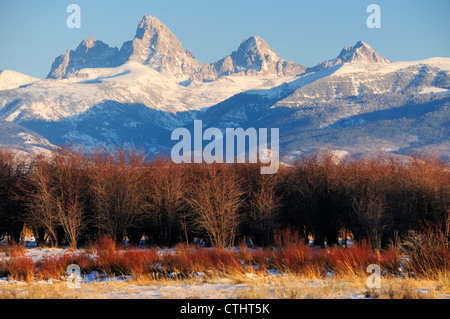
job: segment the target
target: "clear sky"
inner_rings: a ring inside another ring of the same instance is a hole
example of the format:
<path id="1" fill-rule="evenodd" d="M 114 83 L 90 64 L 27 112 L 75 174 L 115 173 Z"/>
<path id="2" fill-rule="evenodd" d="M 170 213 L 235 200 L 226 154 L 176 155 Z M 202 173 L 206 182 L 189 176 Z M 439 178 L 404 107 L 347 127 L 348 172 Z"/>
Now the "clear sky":
<path id="1" fill-rule="evenodd" d="M 120 47 L 122 43 L 133 38 L 139 19 L 146 14 L 153 15 L 166 24 L 181 42 L 185 49 L 190 49 L 201 62 L 213 62 L 229 54 L 238 47 L 241 41 L 253 35 L 261 36 L 281 57 L 310 67 L 320 62 L 337 56 L 344 45 L 352 45 L 361 39 L 369 44 L 383 56 L 394 61 L 416 60 L 439 56 L 450 57 L 450 0 L 444 0 L 340 0 L 318 0 L 312 1 L 292 0 L 260 1 L 238 0 L 217 1 L 213 0 L 68 0 L 0 0 L 0 70 L 5 69 L 13 70 L 41 78 L 46 77 L 55 58 L 70 48 L 75 49 L 82 40 L 92 35 L 112 46 Z M 81 6 L 81 29 L 69 29 L 66 25 L 67 14 L 66 9 L 71 2 Z M 381 29 L 369 29 L 365 23 L 369 14 L 365 10 L 371 2 L 381 6 Z"/>

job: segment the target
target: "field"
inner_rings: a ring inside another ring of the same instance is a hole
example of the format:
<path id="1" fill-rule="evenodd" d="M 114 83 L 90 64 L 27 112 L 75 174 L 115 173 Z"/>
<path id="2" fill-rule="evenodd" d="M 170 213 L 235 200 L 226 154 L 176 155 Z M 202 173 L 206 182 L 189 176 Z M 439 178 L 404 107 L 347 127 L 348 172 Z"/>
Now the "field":
<path id="1" fill-rule="evenodd" d="M 372 251 L 366 244 L 352 244 L 347 247 L 320 248 L 298 243 L 281 248 L 262 249 L 250 248 L 243 244 L 230 250 L 182 245 L 169 249 L 119 247 L 111 240 L 103 239 L 85 248 L 77 249 L 26 247 L 22 245 L 3 245 L 0 257 L 0 299 L 67 299 L 158 299 L 162 298 L 183 299 L 368 299 L 450 299 L 450 272 L 446 269 L 434 269 L 426 274 L 415 268 L 410 258 L 401 254 L 395 247 L 380 252 Z M 381 265 L 381 288 L 369 288 L 367 283 L 369 275 L 366 271 L 367 265 L 374 263 Z M 69 264 L 79 264 L 81 271 L 79 280 L 70 280 L 66 271 Z"/>

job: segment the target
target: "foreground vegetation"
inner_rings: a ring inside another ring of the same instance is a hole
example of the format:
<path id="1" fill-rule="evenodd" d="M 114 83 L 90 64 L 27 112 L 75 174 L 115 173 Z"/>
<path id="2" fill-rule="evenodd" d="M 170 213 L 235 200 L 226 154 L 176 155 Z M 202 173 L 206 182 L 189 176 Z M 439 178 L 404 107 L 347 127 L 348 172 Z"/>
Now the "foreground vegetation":
<path id="1" fill-rule="evenodd" d="M 337 160 L 332 154 L 322 154 L 302 158 L 292 167 L 283 166 L 275 175 L 261 175 L 258 164 L 220 164 L 206 165 L 196 164 L 178 165 L 168 161 L 147 161 L 143 155 L 133 151 L 119 150 L 107 153 L 98 151 L 88 154 L 66 149 L 47 157 L 37 156 L 29 161 L 20 160 L 10 153 L 0 151 L 0 236 L 12 242 L 19 242 L 25 224 L 31 230 L 39 246 L 67 245 L 74 249 L 88 245 L 102 237 L 110 237 L 119 245 L 126 239 L 136 246 L 144 235 L 151 246 L 172 247 L 180 243 L 190 244 L 197 238 L 202 238 L 215 248 L 231 247 L 242 240 L 251 239 L 258 247 L 273 247 L 276 233 L 289 228 L 296 232 L 306 244 L 312 237 L 315 244 L 323 247 L 339 244 L 338 239 L 351 237 L 356 241 L 366 241 L 376 250 L 385 249 L 392 243 L 404 237 L 419 238 L 425 233 L 431 232 L 447 240 L 450 212 L 450 172 L 448 163 L 433 158 L 417 157 L 401 160 L 386 156 L 370 159 Z"/>
<path id="2" fill-rule="evenodd" d="M 360 298 L 383 299 L 440 299 L 449 298 L 449 281 L 433 281 L 407 278 L 403 279 L 383 278 L 381 289 L 368 289 L 365 284 L 366 278 L 353 276 L 331 279 L 303 278 L 291 275 L 266 277 L 258 276 L 254 277 L 244 276 L 240 274 L 229 275 L 219 278 L 198 278 L 194 277 L 178 279 L 155 280 L 150 277 L 143 277 L 125 282 L 121 281 L 113 282 L 98 282 L 86 284 L 81 284 L 81 289 L 70 289 L 66 283 L 55 282 L 50 285 L 44 282 L 38 282 L 25 284 L 19 283 L 4 285 L 0 285 L 0 299 L 110 299 L 121 298 L 132 299 L 136 298 L 143 299 L 206 299 L 210 298 L 219 299 L 333 299 Z"/>
<path id="3" fill-rule="evenodd" d="M 426 250 L 427 241 L 419 250 L 411 251 L 406 262 L 400 246 L 394 246 L 376 253 L 366 244 L 356 244 L 346 248 L 337 247 L 324 249 L 310 247 L 300 242 L 281 241 L 273 249 L 250 249 L 244 244 L 233 250 L 179 245 L 173 250 L 165 250 L 119 247 L 110 239 L 103 238 L 97 242 L 84 249 L 34 261 L 25 255 L 28 249 L 21 245 L 2 246 L 4 256 L 0 262 L 0 276 L 9 276 L 9 282 L 0 283 L 0 298 L 202 298 L 224 298 L 263 299 L 334 298 L 426 299 L 450 298 L 450 269 L 446 261 L 450 258 L 449 248 L 442 246 L 434 247 L 433 251 Z M 95 280 L 81 283 L 80 288 L 70 288 L 67 284 L 67 267 L 74 263 L 79 265 L 83 276 L 89 275 Z M 366 268 L 371 263 L 379 264 L 382 270 L 381 289 L 368 288 Z M 288 238 L 284 233 L 284 239 L 296 237 L 290 234 Z M 112 281 L 105 278 L 118 278 Z"/>
<path id="4" fill-rule="evenodd" d="M 14 280 L 30 282 L 49 279 L 62 280 L 67 276 L 67 267 L 72 264 L 78 264 L 83 275 L 95 273 L 100 276 L 104 274 L 109 277 L 122 276 L 131 276 L 131 278 L 151 278 L 155 280 L 164 280 L 168 278 L 189 278 L 193 276 L 210 277 L 219 277 L 252 274 L 264 276 L 271 273 L 284 274 L 310 278 L 342 278 L 352 276 L 358 278 L 367 277 L 367 266 L 371 264 L 379 265 L 385 278 L 412 278 L 428 280 L 448 281 L 450 272 L 450 250 L 444 241 L 437 239 L 433 236 L 422 238 L 420 242 L 405 241 L 381 251 L 374 251 L 365 242 L 352 245 L 350 247 L 316 248 L 305 245 L 290 231 L 285 231 L 279 236 L 275 248 L 257 249 L 250 249 L 243 243 L 236 249 L 221 249 L 179 244 L 172 250 L 161 250 L 152 248 L 118 247 L 112 239 L 103 238 L 85 249 L 74 252 L 66 252 L 57 256 L 44 258 L 36 261 L 24 255 L 28 250 L 22 245 L 3 246 L 4 257 L 0 261 L 0 276 Z"/>
<path id="5" fill-rule="evenodd" d="M 12 153 L 0 151 L 0 239 L 9 244 L 0 246 L 0 277 L 9 277 L 8 284 L 0 287 L 0 296 L 6 298 L 24 294 L 31 298 L 39 295 L 83 298 L 83 294 L 69 290 L 64 283 L 67 267 L 72 264 L 80 265 L 82 274 L 112 277 L 126 276 L 136 286 L 204 286 L 225 278 L 243 288 L 231 293 L 237 298 L 275 298 L 340 297 L 339 290 L 371 298 L 441 298 L 449 295 L 450 259 L 449 237 L 450 207 L 450 172 L 448 164 L 435 158 L 417 157 L 402 160 L 384 156 L 376 158 L 339 160 L 331 154 L 318 154 L 300 159 L 293 167 L 282 166 L 276 175 L 261 175 L 258 164 L 177 165 L 163 160 L 148 161 L 139 152 L 120 150 L 109 152 L 96 151 L 90 154 L 64 149 L 47 157 L 36 156 L 30 160 L 17 159 Z M 27 257 L 27 249 L 20 243 L 26 228 L 39 247 L 69 247 L 63 254 L 38 260 Z M 382 273 L 383 288 L 375 290 L 366 288 L 367 268 L 371 264 L 379 264 Z M 94 287 L 104 287 L 100 281 L 84 284 L 96 296 L 101 293 Z M 127 283 L 116 282 L 107 287 L 113 291 Z M 15 280 L 29 283 L 14 291 Z M 426 283 L 430 288 L 425 296 L 418 289 Z M 44 294 L 42 283 L 52 281 Z M 147 239 L 142 247 L 141 238 Z M 348 238 L 355 244 L 348 245 Z"/>

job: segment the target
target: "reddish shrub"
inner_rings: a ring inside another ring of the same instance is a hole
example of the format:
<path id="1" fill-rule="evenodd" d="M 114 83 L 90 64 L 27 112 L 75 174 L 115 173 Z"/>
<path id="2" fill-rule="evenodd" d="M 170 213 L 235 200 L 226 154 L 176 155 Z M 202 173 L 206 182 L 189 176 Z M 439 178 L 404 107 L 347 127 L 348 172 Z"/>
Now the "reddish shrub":
<path id="1" fill-rule="evenodd" d="M 241 242 L 238 248 L 238 250 L 236 256 L 239 260 L 246 264 L 251 263 L 252 259 L 253 259 L 251 254 L 245 242 Z"/>
<path id="2" fill-rule="evenodd" d="M 209 249 L 194 246 L 178 245 L 175 250 L 174 254 L 165 255 L 163 259 L 163 265 L 167 272 L 177 272 L 186 275 L 194 272 L 215 271 L 242 271 L 243 267 L 239 260 L 236 253 L 228 250 L 215 248 Z"/>
<path id="3" fill-rule="evenodd" d="M 38 263 L 38 277 L 41 279 L 59 279 L 66 274 L 67 267 L 72 264 L 77 264 L 80 268 L 82 273 L 88 273 L 93 270 L 94 264 L 92 260 L 86 255 L 65 254 L 63 256 L 57 257 L 48 257 L 44 259 Z"/>
<path id="4" fill-rule="evenodd" d="M 272 262 L 273 257 L 273 253 L 271 250 L 265 249 L 258 249 L 251 252 L 252 264 L 259 267 L 259 270 L 263 271 L 268 269 L 272 267 L 273 261 Z"/>
<path id="5" fill-rule="evenodd" d="M 325 257 L 326 266 L 332 269 L 336 272 L 341 273 L 345 273 L 359 271 L 365 271 L 370 264 L 380 264 L 380 258 L 379 254 L 371 250 L 371 246 L 366 242 L 362 242 L 347 248 L 331 248 L 326 250 L 325 253 L 326 259 Z"/>
<path id="6" fill-rule="evenodd" d="M 273 257 L 273 261 L 276 268 L 281 271 L 290 271 L 296 273 L 302 273 L 307 270 L 314 266 L 313 263 L 314 259 L 312 257 L 311 248 L 303 243 L 299 243 L 295 244 L 292 244 L 281 250 L 274 252 Z"/>
<path id="7" fill-rule="evenodd" d="M 129 264 L 124 255 L 124 251 L 117 251 L 109 249 L 107 250 L 102 250 L 97 253 L 97 257 L 95 261 L 95 267 L 101 272 L 107 275 L 112 276 L 117 276 L 126 275 L 130 274 L 129 268 Z"/>
<path id="8" fill-rule="evenodd" d="M 27 257 L 20 257 L 16 258 L 12 258 L 5 263 L 4 268 L 5 273 L 13 280 L 19 280 L 23 281 L 30 282 L 34 280 L 34 276 L 36 272 L 36 267 L 34 263 L 31 258 Z"/>
<path id="9" fill-rule="evenodd" d="M 407 270 L 417 275 L 432 279 L 439 279 L 442 273 L 450 271 L 450 249 L 446 235 L 438 229 L 433 229 L 431 225 L 426 225 L 421 233 L 412 232 L 402 240 L 402 250 L 408 255 L 409 261 L 406 266 Z"/>
<path id="10" fill-rule="evenodd" d="M 108 237 L 100 237 L 92 246 L 93 250 L 97 251 L 97 257 L 95 261 L 95 267 L 98 271 L 110 276 L 117 276 L 126 275 L 130 274 L 129 264 L 125 256 L 125 252 L 123 250 L 119 250 L 114 240 Z"/>
<path id="11" fill-rule="evenodd" d="M 160 261 L 160 257 L 156 251 L 152 249 L 153 250 L 140 250 L 137 249 L 133 250 L 129 250 L 125 251 L 123 257 L 125 260 L 125 267 L 128 273 L 135 275 L 140 275 L 152 273 L 155 271 L 155 264 Z"/>
<path id="12" fill-rule="evenodd" d="M 98 251 L 116 251 L 118 248 L 115 241 L 109 237 L 100 237 L 98 240 L 93 243 L 93 247 Z"/>
<path id="13" fill-rule="evenodd" d="M 238 258 L 236 253 L 227 250 L 221 249 L 213 249 L 208 251 L 208 253 L 212 261 L 213 268 L 222 271 L 236 271 L 240 272 L 243 270 L 243 266 Z"/>
<path id="14" fill-rule="evenodd" d="M 211 258 L 206 249 L 199 247 L 180 244 L 176 246 L 174 254 L 169 254 L 164 256 L 164 266 L 168 272 L 178 272 L 184 274 L 188 274 L 194 272 L 200 271 L 204 271 L 213 267 L 213 262 Z"/>
<path id="15" fill-rule="evenodd" d="M 276 231 L 274 235 L 274 241 L 275 247 L 280 248 L 284 248 L 301 243 L 300 237 L 298 231 L 295 230 L 289 227 L 288 228 L 281 230 Z"/>
<path id="16" fill-rule="evenodd" d="M 398 272 L 401 265 L 401 255 L 399 247 L 391 246 L 387 249 L 382 251 L 380 262 L 380 266 L 383 268 L 388 270 L 394 273 Z"/>

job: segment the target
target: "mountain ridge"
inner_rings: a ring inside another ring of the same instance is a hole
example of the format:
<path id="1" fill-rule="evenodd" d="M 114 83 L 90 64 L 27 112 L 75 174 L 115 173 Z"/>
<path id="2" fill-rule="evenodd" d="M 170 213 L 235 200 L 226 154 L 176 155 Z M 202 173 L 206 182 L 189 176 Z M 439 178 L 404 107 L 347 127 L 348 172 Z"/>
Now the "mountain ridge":
<path id="1" fill-rule="evenodd" d="M 134 39 L 123 43 L 120 49 L 110 47 L 103 42 L 98 40 L 93 36 L 82 41 L 76 50 L 69 49 L 66 53 L 57 57 L 52 64 L 51 69 L 47 77 L 55 79 L 67 78 L 84 68 L 95 68 L 116 67 L 130 61 L 148 65 L 159 71 L 169 71 L 181 80 L 214 80 L 221 76 L 239 73 L 247 74 L 278 75 L 292 75 L 303 73 L 306 68 L 292 61 L 284 60 L 275 53 L 266 42 L 259 37 L 253 36 L 243 41 L 236 51 L 214 63 L 206 63 L 196 60 L 192 52 L 184 49 L 181 43 L 171 31 L 158 19 L 150 15 L 146 15 L 139 20 Z"/>
<path id="2" fill-rule="evenodd" d="M 438 150 L 450 159 L 450 153 L 445 145 L 449 144 L 450 86 L 450 58 L 433 58 L 419 61 L 393 62 L 381 56 L 365 42 L 359 40 L 354 46 L 345 46 L 337 57 L 307 69 L 299 64 L 284 60 L 259 36 L 252 36 L 241 42 L 237 49 L 219 61 L 209 64 L 195 60 L 193 52 L 185 49 L 167 27 L 154 17 L 144 16 L 140 21 L 133 40 L 125 42 L 120 49 L 111 47 L 92 36 L 82 41 L 76 48 L 57 58 L 51 67 L 56 78 L 36 79 L 11 71 L 0 73 L 0 98 L 0 120 L 19 125 L 42 136 L 54 145 L 79 144 L 88 147 L 110 147 L 126 145 L 142 148 L 151 156 L 170 151 L 172 129 L 179 127 L 190 127 L 195 119 L 203 120 L 204 126 L 222 129 L 229 127 L 279 127 L 281 151 L 288 158 L 320 149 L 329 149 L 340 153 L 386 151 L 395 154 L 404 154 L 417 149 Z"/>
<path id="3" fill-rule="evenodd" d="M 345 63 L 359 62 L 360 63 L 393 63 L 388 59 L 384 58 L 376 52 L 373 48 L 363 41 L 359 40 L 354 46 L 346 46 L 342 49 L 340 53 L 336 58 L 322 62 L 313 67 L 307 69 L 306 72 L 315 72 L 319 70 Z"/>

